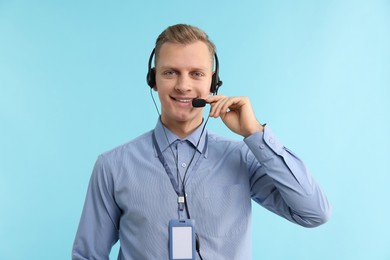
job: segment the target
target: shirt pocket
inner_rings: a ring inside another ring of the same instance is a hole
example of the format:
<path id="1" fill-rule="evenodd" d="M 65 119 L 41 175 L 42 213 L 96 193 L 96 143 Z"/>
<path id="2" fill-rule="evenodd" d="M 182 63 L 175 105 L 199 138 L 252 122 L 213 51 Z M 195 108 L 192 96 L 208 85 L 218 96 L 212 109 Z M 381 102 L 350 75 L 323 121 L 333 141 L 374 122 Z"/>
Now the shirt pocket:
<path id="1" fill-rule="evenodd" d="M 248 227 L 249 219 L 251 215 L 251 201 L 249 188 L 249 184 L 236 184 L 232 185 L 215 186 L 210 189 L 204 190 L 203 195 L 203 205 L 205 214 L 202 216 L 201 221 L 198 220 L 199 225 L 205 234 L 218 237 L 230 236 L 234 236 L 245 232 Z"/>

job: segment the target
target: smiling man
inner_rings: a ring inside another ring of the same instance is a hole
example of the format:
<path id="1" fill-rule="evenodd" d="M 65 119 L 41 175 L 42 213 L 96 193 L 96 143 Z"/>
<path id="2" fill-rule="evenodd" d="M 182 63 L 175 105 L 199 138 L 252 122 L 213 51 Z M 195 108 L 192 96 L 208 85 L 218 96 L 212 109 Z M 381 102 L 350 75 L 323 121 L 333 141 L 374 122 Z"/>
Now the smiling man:
<path id="1" fill-rule="evenodd" d="M 161 105 L 161 114 L 154 129 L 127 143 L 100 155 L 93 170 L 81 219 L 74 243 L 72 254 L 72 259 L 107 259 L 112 246 L 119 240 L 120 246 L 119 259 L 251 259 L 251 200 L 292 222 L 305 227 L 314 227 L 326 222 L 330 215 L 330 206 L 325 196 L 301 160 L 283 145 L 274 135 L 268 125 L 262 125 L 256 118 L 248 97 L 227 97 L 216 93 L 221 83 L 219 79 L 214 45 L 203 31 L 193 26 L 180 24 L 166 28 L 157 39 L 155 50 L 155 68 L 150 68 L 154 50 L 150 58 L 147 80 L 150 87 L 157 92 Z M 209 117 L 220 118 L 230 130 L 243 137 L 243 141 L 233 141 L 205 130 L 207 120 L 203 120 L 203 108 L 197 108 L 192 105 L 194 99 L 204 99 L 211 107 Z M 213 72 L 214 59 L 217 67 Z"/>

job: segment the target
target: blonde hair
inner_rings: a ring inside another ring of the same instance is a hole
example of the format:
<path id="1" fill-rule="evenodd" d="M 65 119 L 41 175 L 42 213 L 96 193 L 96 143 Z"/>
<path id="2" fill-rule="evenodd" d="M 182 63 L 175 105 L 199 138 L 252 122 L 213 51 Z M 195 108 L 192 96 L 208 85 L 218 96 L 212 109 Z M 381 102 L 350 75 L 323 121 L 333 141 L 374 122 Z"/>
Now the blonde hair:
<path id="1" fill-rule="evenodd" d="M 215 52 L 216 52 L 216 48 L 213 42 L 211 41 L 206 33 L 197 27 L 185 24 L 178 24 L 169 27 L 162 32 L 158 37 L 156 41 L 155 50 L 155 63 L 158 56 L 159 52 L 163 44 L 168 42 L 173 43 L 188 44 L 192 43 L 196 41 L 201 41 L 205 43 L 209 49 L 211 57 L 211 60 L 213 60 Z"/>

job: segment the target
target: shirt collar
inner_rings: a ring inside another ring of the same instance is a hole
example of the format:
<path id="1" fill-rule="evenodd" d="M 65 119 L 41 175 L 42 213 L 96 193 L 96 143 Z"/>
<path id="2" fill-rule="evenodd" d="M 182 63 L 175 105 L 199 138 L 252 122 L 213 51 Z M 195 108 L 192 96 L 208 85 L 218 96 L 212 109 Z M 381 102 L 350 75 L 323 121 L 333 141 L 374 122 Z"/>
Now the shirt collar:
<path id="1" fill-rule="evenodd" d="M 202 136 L 201 135 L 204 126 L 205 122 L 204 119 L 200 126 L 196 128 L 196 130 L 186 137 L 182 139 L 178 137 L 172 132 L 162 124 L 161 120 L 159 118 L 155 127 L 154 131 L 158 145 L 161 151 L 162 152 L 163 152 L 173 143 L 178 140 L 179 141 L 186 141 L 190 142 L 195 148 L 198 142 L 200 136 L 202 137 L 201 138 L 198 145 L 197 149 L 200 154 L 203 150 L 205 145 L 206 140 L 207 130 L 205 130 Z M 165 132 L 164 134 L 164 130 L 165 128 Z"/>

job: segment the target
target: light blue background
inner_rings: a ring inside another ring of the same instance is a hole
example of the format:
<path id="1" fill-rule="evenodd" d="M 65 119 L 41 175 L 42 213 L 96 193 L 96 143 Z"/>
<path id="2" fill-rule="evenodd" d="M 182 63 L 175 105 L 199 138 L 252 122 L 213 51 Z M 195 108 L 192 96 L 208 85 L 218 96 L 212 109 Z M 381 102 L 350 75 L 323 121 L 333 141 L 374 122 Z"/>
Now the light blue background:
<path id="1" fill-rule="evenodd" d="M 0 259 L 69 259 L 91 171 L 98 154 L 130 140 L 154 127 L 157 119 L 145 80 L 147 61 L 157 35 L 168 26 L 177 23 L 191 23 L 207 31 L 218 48 L 221 74 L 224 84 L 220 92 L 227 95 L 246 95 L 250 97 L 259 121 L 268 123 L 281 140 L 303 158 L 326 193 L 333 206 L 334 213 L 329 223 L 316 229 L 306 229 L 290 223 L 254 204 L 253 211 L 253 259 L 390 259 L 390 171 L 388 165 L 390 161 L 390 0 L 312 1 L 39 1 L 0 0 Z M 208 128 L 236 139 L 241 138 L 229 132 L 219 120 L 210 120 Z M 118 247 L 114 247 L 112 259 L 116 258 Z"/>

